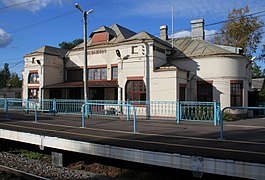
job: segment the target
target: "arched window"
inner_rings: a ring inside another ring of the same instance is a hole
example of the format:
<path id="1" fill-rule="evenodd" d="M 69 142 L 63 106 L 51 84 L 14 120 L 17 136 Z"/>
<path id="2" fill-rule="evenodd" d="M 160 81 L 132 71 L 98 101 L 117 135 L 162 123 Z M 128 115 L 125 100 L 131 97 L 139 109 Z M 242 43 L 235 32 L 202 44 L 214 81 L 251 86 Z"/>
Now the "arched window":
<path id="1" fill-rule="evenodd" d="M 143 80 L 129 80 L 128 82 L 127 80 L 126 87 L 126 100 L 129 99 L 131 101 L 146 101 L 146 89 L 145 84 Z"/>
<path id="2" fill-rule="evenodd" d="M 32 72 L 30 73 L 29 74 L 28 79 L 28 83 L 39 83 L 39 77 L 38 72 Z"/>

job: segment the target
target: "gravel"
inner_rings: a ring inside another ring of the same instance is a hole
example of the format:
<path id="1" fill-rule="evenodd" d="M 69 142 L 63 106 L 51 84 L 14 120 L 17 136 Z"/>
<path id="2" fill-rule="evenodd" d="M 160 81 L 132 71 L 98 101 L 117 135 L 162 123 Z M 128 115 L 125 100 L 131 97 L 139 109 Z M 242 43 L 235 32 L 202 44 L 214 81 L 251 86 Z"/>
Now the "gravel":
<path id="1" fill-rule="evenodd" d="M 91 180 L 108 180 L 113 179 L 113 178 L 101 176 L 96 175 L 88 172 L 76 170 L 72 170 L 68 168 L 55 166 L 47 163 L 36 160 L 30 159 L 5 152 L 0 152 L 0 164 L 8 167 L 16 169 L 33 174 L 51 179 L 58 180 L 56 179 L 65 180 L 76 180 L 80 179 L 80 180 L 84 179 Z"/>

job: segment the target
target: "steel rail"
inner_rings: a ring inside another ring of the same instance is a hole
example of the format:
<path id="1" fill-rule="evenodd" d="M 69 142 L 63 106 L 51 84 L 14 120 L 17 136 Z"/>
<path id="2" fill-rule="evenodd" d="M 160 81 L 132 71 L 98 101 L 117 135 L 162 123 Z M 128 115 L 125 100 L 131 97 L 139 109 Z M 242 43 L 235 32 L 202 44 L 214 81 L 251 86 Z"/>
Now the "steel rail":
<path id="1" fill-rule="evenodd" d="M 9 174 L 12 174 L 19 177 L 23 177 L 26 180 L 49 180 L 51 179 L 47 178 L 33 174 L 19 170 L 13 168 L 7 167 L 9 166 L 0 165 L 0 171 L 3 171 Z"/>

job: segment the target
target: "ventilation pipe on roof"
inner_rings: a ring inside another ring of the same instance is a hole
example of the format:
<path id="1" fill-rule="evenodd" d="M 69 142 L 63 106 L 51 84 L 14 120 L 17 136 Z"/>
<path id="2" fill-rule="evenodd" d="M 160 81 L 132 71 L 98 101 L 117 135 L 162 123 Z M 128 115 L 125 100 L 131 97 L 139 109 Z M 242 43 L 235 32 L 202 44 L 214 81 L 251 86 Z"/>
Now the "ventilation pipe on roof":
<path id="1" fill-rule="evenodd" d="M 164 41 L 168 40 L 168 26 L 166 25 L 162 25 L 164 26 L 160 26 L 160 39 L 164 40 Z"/>
<path id="2" fill-rule="evenodd" d="M 205 39 L 204 26 L 204 19 L 202 18 L 194 20 L 191 21 L 191 30 L 192 38 L 195 39 L 200 39 L 204 40 Z"/>

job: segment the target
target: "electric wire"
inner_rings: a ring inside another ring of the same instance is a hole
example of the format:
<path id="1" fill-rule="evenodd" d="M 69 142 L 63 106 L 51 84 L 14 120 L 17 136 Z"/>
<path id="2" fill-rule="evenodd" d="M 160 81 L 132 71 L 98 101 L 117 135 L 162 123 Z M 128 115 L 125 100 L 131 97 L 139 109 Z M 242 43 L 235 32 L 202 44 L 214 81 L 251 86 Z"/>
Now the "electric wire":
<path id="1" fill-rule="evenodd" d="M 0 11 L 3 10 L 10 8 L 11 8 L 22 5 L 36 1 L 39 1 L 37 0 L 32 0 L 24 2 L 13 4 L 8 6 L 2 7 L 1 6 Z"/>
<path id="2" fill-rule="evenodd" d="M 65 13 L 61 14 L 58 15 L 41 21 L 31 24 L 28 25 L 20 28 L 9 31 L 8 33 L 12 33 L 24 30 L 30 28 L 32 28 L 38 25 L 49 22 L 56 19 L 61 17 L 65 17 L 67 15 L 75 13 L 76 11 L 72 10 L 74 11 L 69 11 Z M 28 1 L 21 3 L 19 3 L 12 5 L 1 8 L 0 9 L 0 10 L 4 9 L 18 6 L 24 4 L 32 2 L 38 0 L 30 0 L 32 1 Z M 230 20 L 228 19 L 226 20 L 224 20 L 208 24 L 205 25 L 205 27 L 212 26 L 223 23 L 229 22 Z M 239 19 L 245 17 L 251 16 L 263 13 L 265 13 L 265 10 L 261 10 L 263 11 L 260 11 L 249 14 L 243 16 L 238 18 Z M 222 33 L 214 32 L 216 33 L 204 35 L 207 36 L 212 36 L 217 35 Z M 174 34 L 185 30 L 186 29 L 182 29 L 174 32 Z M 265 15 L 260 15 L 262 16 L 253 16 L 256 17 L 261 17 L 265 16 Z M 98 4 L 100 3 L 96 3 L 93 5 Z M 189 29 L 191 28 L 187 29 L 186 30 L 191 30 Z M 153 35 L 157 35 L 159 34 L 155 34 Z M 264 27 L 263 25 L 262 27 Z M 170 35 L 172 35 L 171 33 Z"/>

